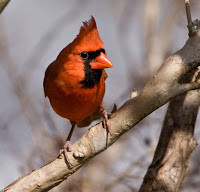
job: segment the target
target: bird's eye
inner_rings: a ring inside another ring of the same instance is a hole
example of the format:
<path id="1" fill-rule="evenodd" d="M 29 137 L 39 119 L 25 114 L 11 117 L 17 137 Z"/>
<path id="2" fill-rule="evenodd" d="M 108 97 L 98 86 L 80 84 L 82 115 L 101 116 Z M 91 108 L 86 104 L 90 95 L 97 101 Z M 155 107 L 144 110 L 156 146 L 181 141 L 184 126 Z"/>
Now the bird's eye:
<path id="1" fill-rule="evenodd" d="M 86 52 L 81 52 L 80 56 L 85 59 L 87 59 L 89 56 L 90 55 Z"/>

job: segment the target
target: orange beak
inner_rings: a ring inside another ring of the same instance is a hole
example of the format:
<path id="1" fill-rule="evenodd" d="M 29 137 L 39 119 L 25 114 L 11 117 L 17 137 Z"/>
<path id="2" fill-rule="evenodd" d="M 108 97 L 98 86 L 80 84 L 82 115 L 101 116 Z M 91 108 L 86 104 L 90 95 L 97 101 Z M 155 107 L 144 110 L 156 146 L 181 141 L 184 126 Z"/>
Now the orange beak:
<path id="1" fill-rule="evenodd" d="M 91 65 L 91 69 L 101 69 L 114 67 L 113 66 L 111 62 L 106 55 L 102 52 L 101 53 L 101 54 L 95 58 L 91 64 L 89 65 Z"/>

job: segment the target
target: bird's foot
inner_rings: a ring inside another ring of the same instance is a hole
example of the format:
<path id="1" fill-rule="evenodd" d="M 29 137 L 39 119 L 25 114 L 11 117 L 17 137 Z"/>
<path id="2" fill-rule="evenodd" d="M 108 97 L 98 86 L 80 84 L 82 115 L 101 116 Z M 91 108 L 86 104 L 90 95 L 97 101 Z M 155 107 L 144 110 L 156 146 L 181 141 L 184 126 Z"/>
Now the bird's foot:
<path id="1" fill-rule="evenodd" d="M 113 108 L 110 114 L 109 115 L 108 113 L 109 119 L 111 115 L 117 111 L 117 106 L 118 105 L 114 104 Z"/>
<path id="2" fill-rule="evenodd" d="M 112 134 L 110 128 L 110 126 L 108 122 L 109 116 L 112 114 L 110 114 L 105 110 L 103 106 L 100 107 L 100 111 L 103 115 L 103 120 L 104 118 L 103 123 L 104 128 L 106 128 L 108 133 L 110 133 L 111 136 Z"/>
<path id="3" fill-rule="evenodd" d="M 72 152 L 72 143 L 71 145 L 70 141 L 66 141 L 63 147 L 64 148 L 60 150 L 60 155 L 63 154 L 66 161 L 69 165 L 69 168 L 73 167 L 72 166 L 71 162 L 70 164 L 69 155 L 68 156 L 69 152 Z"/>

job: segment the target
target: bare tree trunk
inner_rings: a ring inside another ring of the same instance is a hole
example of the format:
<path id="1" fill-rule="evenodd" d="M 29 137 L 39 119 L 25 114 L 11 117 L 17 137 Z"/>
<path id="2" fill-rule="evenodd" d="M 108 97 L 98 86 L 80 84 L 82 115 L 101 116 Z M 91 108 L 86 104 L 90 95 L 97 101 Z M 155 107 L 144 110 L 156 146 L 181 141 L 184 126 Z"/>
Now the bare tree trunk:
<path id="1" fill-rule="evenodd" d="M 152 191 L 159 192 L 177 192 L 183 179 L 188 170 L 190 156 L 195 147 L 197 143 L 193 138 L 194 128 L 199 106 L 200 102 L 200 90 L 194 90 L 179 96 L 178 96 L 171 100 L 167 111 L 159 141 L 154 157 L 153 161 L 150 166 L 144 178 L 144 181 L 141 187 L 140 192 L 148 192 Z"/>
<path id="2" fill-rule="evenodd" d="M 160 137 L 154 157 L 154 158 L 144 178 L 143 184 L 140 189 L 140 192 L 149 192 L 153 191 L 158 192 L 175 192 L 179 190 L 180 185 L 189 169 L 189 160 L 192 152 L 198 143 L 193 139 L 193 137 L 195 124 L 200 102 L 200 90 L 194 90 L 187 93 L 178 96 L 174 98 L 170 101 L 163 125 Z M 188 29 L 190 38 L 195 35 L 195 30 L 194 26 L 192 22 L 189 4 L 189 0 L 185 0 L 186 10 L 188 22 Z M 198 82 L 199 74 L 199 69 L 197 69 L 195 74 L 193 72 L 186 75 L 179 81 L 182 83 L 186 83 L 197 80 Z"/>

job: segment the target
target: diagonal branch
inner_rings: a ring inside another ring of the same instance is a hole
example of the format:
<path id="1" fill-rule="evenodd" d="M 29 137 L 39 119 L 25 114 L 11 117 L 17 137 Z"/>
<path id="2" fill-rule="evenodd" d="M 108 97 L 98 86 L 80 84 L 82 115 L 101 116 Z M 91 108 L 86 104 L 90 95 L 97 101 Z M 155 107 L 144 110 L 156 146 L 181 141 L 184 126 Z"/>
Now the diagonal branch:
<path id="1" fill-rule="evenodd" d="M 141 187 L 140 192 L 148 192 L 152 191 L 159 192 L 176 192 L 179 188 L 182 181 L 188 170 L 189 164 L 189 159 L 192 152 L 198 143 L 193 139 L 194 128 L 199 106 L 200 102 L 200 90 L 194 90 L 176 97 L 171 100 L 168 109 L 164 122 L 158 145 L 152 162 L 144 178 L 144 181 Z M 191 79 L 188 76 L 187 79 Z"/>
<path id="2" fill-rule="evenodd" d="M 144 118 L 155 110 L 163 105 L 176 96 L 192 89 L 200 88 L 200 83 L 196 82 L 195 87 L 193 83 L 187 83 L 187 86 L 183 86 L 185 82 L 181 81 L 187 73 L 200 66 L 200 35 L 198 32 L 193 38 L 189 38 L 184 47 L 166 60 L 158 71 L 148 83 L 137 97 L 129 100 L 116 112 L 112 116 L 109 122 L 111 129 L 112 136 L 109 134 L 108 143 L 108 147 L 114 143 L 120 136 L 128 131 Z M 43 167 L 30 173 L 19 179 L 3 190 L 8 192 L 21 191 L 37 192 L 46 191 L 58 185 L 79 169 L 92 158 L 107 149 L 106 146 L 107 137 L 106 130 L 102 127 L 102 123 L 101 123 L 93 127 L 76 142 L 73 146 L 73 151 L 69 153 L 68 157 L 72 166 L 69 168 L 62 155 Z"/>
<path id="3" fill-rule="evenodd" d="M 10 1 L 11 0 L 0 0 L 0 15 L 4 9 Z"/>
<path id="4" fill-rule="evenodd" d="M 158 192 L 177 192 L 185 176 L 189 169 L 189 161 L 191 154 L 198 143 L 193 139 L 194 129 L 200 103 L 200 90 L 193 90 L 178 96 L 174 98 L 170 101 L 163 125 L 160 137 L 153 160 L 144 178 L 144 180 L 140 189 L 140 192 L 149 192 L 153 191 Z M 198 69 L 189 73 L 181 80 L 183 89 L 191 85 L 190 81 L 194 86 L 199 80 L 199 71 Z M 186 10 L 188 22 L 189 35 L 190 37 L 194 36 L 199 29 L 195 31 L 194 24 L 192 23 L 189 4 L 189 0 L 185 0 Z"/>

